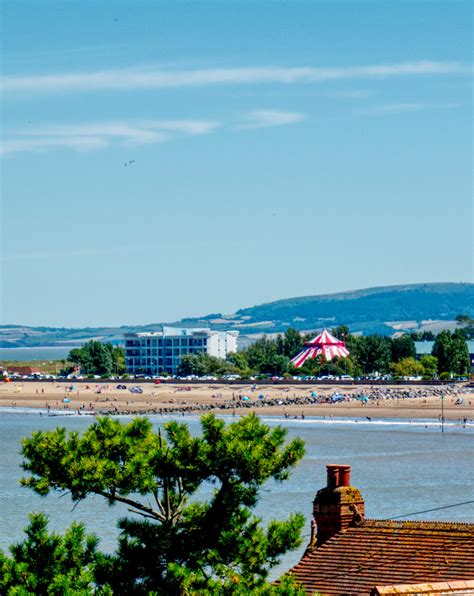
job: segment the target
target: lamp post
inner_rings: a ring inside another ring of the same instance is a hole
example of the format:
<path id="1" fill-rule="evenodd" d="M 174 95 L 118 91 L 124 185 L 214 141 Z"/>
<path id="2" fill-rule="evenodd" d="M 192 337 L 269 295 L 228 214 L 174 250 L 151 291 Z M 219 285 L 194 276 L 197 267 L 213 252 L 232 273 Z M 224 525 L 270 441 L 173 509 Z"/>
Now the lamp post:
<path id="1" fill-rule="evenodd" d="M 441 395 L 441 430 L 443 434 L 444 432 L 444 395 Z"/>

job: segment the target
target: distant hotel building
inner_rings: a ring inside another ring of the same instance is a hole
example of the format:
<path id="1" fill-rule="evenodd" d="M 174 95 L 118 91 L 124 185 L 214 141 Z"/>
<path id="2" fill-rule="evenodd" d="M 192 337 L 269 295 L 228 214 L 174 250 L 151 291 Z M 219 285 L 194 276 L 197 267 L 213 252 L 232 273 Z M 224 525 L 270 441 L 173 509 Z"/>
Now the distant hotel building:
<path id="1" fill-rule="evenodd" d="M 223 332 L 213 331 L 208 328 L 181 328 L 163 327 L 160 332 L 130 333 L 125 335 L 125 362 L 128 374 L 158 375 L 164 372 L 172 374 L 176 373 L 183 355 L 206 353 L 212 356 L 223 358 L 229 353 L 237 351 L 237 331 Z"/>

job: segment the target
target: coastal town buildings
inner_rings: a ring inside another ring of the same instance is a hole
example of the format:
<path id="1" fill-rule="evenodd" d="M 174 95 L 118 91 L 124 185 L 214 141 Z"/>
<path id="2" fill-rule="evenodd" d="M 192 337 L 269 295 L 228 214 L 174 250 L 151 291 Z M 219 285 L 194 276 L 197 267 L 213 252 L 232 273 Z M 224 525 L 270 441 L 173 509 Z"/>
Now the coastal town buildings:
<path id="1" fill-rule="evenodd" d="M 365 506 L 361 492 L 350 484 L 350 465 L 327 465 L 327 486 L 317 492 L 313 505 L 313 516 L 310 542 L 301 561 L 289 571 L 308 594 L 330 594 L 474 594 L 474 524 L 449 522 L 384 520 L 366 519 Z"/>
<path id="2" fill-rule="evenodd" d="M 177 328 L 163 326 L 162 331 L 141 333 L 129 333 L 125 335 L 125 362 L 128 374 L 158 375 L 163 373 L 176 374 L 183 355 L 205 353 L 220 358 L 225 358 L 228 353 L 237 351 L 238 331 L 214 331 L 208 328 Z"/>
<path id="3" fill-rule="evenodd" d="M 4 376 L 7 376 L 8 374 L 16 376 L 26 376 L 41 375 L 42 371 L 39 368 L 26 365 L 14 365 L 8 364 L 8 370 L 3 371 Z"/>

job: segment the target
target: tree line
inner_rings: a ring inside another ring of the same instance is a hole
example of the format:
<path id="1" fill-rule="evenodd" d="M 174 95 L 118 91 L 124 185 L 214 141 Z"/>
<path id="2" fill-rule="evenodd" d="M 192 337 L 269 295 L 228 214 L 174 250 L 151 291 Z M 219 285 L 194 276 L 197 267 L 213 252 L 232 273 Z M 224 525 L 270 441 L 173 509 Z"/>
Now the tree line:
<path id="1" fill-rule="evenodd" d="M 459 327 L 454 331 L 444 330 L 434 337 L 433 351 L 417 360 L 415 342 L 421 337 L 412 332 L 393 338 L 377 334 L 362 336 L 351 334 L 348 326 L 342 325 L 332 329 L 332 334 L 345 342 L 350 354 L 347 358 L 336 358 L 328 362 L 322 357 L 307 360 L 301 368 L 295 369 L 290 360 L 301 351 L 305 342 L 312 338 L 292 328 L 274 338 L 264 336 L 243 350 L 229 354 L 224 360 L 205 353 L 184 355 L 177 372 L 181 376 L 214 376 L 237 375 L 244 378 L 258 375 L 273 376 L 294 376 L 341 375 L 345 374 L 357 377 L 375 374 L 386 375 L 390 374 L 396 377 L 413 376 L 450 378 L 451 375 L 468 375 L 471 367 L 467 341 L 473 321 L 463 314 L 457 318 Z M 68 361 L 79 367 L 84 375 L 98 375 L 103 377 L 118 376 L 126 373 L 124 348 L 93 340 L 69 352 Z M 72 371 L 71 367 L 60 372 L 66 374 Z"/>
<path id="2" fill-rule="evenodd" d="M 306 376 L 331 375 L 348 375 L 359 377 L 377 373 L 381 375 L 435 377 L 448 378 L 452 375 L 467 375 L 470 371 L 470 358 L 464 330 L 460 328 L 453 332 L 443 331 L 435 337 L 432 353 L 423 355 L 417 361 L 415 341 L 412 335 L 406 334 L 393 338 L 376 334 L 364 336 L 354 336 L 346 326 L 342 325 L 332 329 L 332 334 L 345 342 L 350 354 L 347 358 L 336 358 L 328 362 L 322 357 L 306 360 L 303 366 L 296 370 L 290 360 L 301 351 L 304 345 L 312 336 L 304 335 L 292 328 L 274 339 L 264 336 L 242 351 L 229 354 L 226 359 L 221 359 L 205 354 L 190 354 L 183 357 L 178 371 L 179 375 L 213 376 L 236 375 L 247 377 L 256 375 L 279 376 L 292 376 L 296 374 Z"/>

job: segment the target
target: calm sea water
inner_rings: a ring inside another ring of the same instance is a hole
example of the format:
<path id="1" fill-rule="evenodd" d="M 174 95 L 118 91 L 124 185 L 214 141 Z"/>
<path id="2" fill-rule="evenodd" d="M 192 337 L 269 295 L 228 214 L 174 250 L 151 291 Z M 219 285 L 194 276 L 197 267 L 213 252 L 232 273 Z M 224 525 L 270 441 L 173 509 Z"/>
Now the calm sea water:
<path id="1" fill-rule="evenodd" d="M 23 361 L 40 360 L 44 361 L 59 360 L 67 357 L 71 349 L 81 346 L 68 346 L 66 347 L 42 347 L 20 348 L 0 348 L 0 360 L 13 361 Z"/>
<path id="2" fill-rule="evenodd" d="M 300 436 L 306 442 L 307 454 L 288 481 L 280 484 L 271 482 L 265 487 L 256 513 L 265 520 L 286 518 L 291 512 L 299 511 L 307 517 L 304 545 L 297 551 L 288 554 L 272 576 L 275 577 L 298 561 L 308 540 L 313 500 L 317 490 L 325 485 L 325 464 L 330 463 L 350 464 L 352 468 L 352 484 L 361 489 L 365 501 L 367 518 L 386 518 L 404 515 L 413 519 L 452 520 L 474 522 L 474 510 L 472 504 L 414 516 L 407 514 L 474 499 L 474 425 L 463 427 L 454 423 L 447 425 L 444 435 L 435 421 L 388 421 L 356 422 L 348 420 L 289 420 L 273 418 L 262 419 L 271 425 L 280 424 L 287 428 L 289 437 Z M 20 439 L 39 429 L 48 430 L 60 425 L 72 430 L 83 430 L 92 422 L 90 418 L 75 416 L 41 417 L 37 414 L 0 412 L 0 501 L 1 505 L 0 549 L 22 538 L 29 511 L 46 511 L 50 516 L 52 529 L 61 531 L 74 520 L 86 522 L 87 529 L 100 535 L 102 550 L 113 551 L 116 538 L 115 520 L 128 513 L 123 506 L 108 507 L 99 497 L 85 499 L 73 512 L 70 497 L 60 498 L 56 493 L 43 498 L 20 486 L 18 481 L 21 476 Z M 199 433 L 198 417 L 187 417 L 187 421 L 194 433 Z M 157 427 L 166 420 L 154 418 Z"/>

